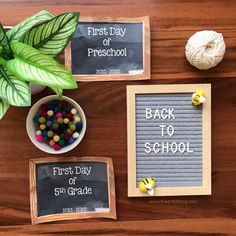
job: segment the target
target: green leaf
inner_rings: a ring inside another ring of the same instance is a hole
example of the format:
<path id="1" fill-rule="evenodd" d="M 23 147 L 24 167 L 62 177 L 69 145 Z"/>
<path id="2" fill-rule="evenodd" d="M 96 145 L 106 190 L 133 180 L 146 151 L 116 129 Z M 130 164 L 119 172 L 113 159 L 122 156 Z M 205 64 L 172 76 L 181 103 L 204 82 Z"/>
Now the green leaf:
<path id="1" fill-rule="evenodd" d="M 28 18 L 17 25 L 11 29 L 6 32 L 7 36 L 10 42 L 16 42 L 20 41 L 22 37 L 29 29 L 38 24 L 51 19 L 53 16 L 52 14 L 45 10 L 44 10 Z"/>
<path id="2" fill-rule="evenodd" d="M 9 42 L 4 29 L 3 30 L 3 26 L 0 23 L 0 39 L 1 53 L 2 57 L 6 59 L 11 59 L 13 58 L 13 54 L 11 50 Z"/>
<path id="3" fill-rule="evenodd" d="M 24 36 L 21 41 L 33 47 L 38 49 L 48 55 L 54 57 L 63 51 L 66 46 L 72 37 L 77 28 L 78 22 L 79 13 L 65 13 L 55 17 L 54 18 L 39 25 L 37 25 L 30 29 Z"/>
<path id="4" fill-rule="evenodd" d="M 18 80 L 15 76 L 10 73 L 7 69 L 2 66 L 0 66 L 0 97 L 8 101 L 11 105 L 18 106 L 29 106 L 31 103 L 31 92 L 27 83 L 23 81 Z"/>
<path id="5" fill-rule="evenodd" d="M 62 97 L 63 95 L 63 89 L 59 88 L 51 87 L 51 89 L 55 92 L 58 97 Z"/>
<path id="6" fill-rule="evenodd" d="M 10 44 L 15 57 L 15 58 L 6 62 L 5 65 L 9 71 L 19 79 L 30 82 L 36 83 L 47 86 L 65 89 L 70 89 L 77 88 L 76 82 L 71 73 L 68 71 L 61 65 L 51 57 L 46 55 L 38 50 L 33 48 L 30 46 L 23 43 L 18 42 Z"/>
<path id="7" fill-rule="evenodd" d="M 0 121 L 2 119 L 9 107 L 9 103 L 5 100 L 4 99 L 0 99 Z"/>

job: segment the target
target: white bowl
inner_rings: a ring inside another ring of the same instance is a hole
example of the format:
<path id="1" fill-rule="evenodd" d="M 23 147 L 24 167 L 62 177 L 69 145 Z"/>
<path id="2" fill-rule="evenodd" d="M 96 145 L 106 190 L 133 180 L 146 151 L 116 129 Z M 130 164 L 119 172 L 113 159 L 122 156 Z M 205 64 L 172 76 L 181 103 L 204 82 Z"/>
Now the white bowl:
<path id="1" fill-rule="evenodd" d="M 41 99 L 33 105 L 28 114 L 26 122 L 26 127 L 28 135 L 33 144 L 41 150 L 47 153 L 54 154 L 58 154 L 65 153 L 71 150 L 77 146 L 81 141 L 84 136 L 86 129 L 86 118 L 84 113 L 82 109 L 75 101 L 68 97 L 62 96 L 64 97 L 60 98 L 56 95 L 50 95 L 52 96 L 48 96 Z M 47 103 L 52 100 L 65 100 L 71 104 L 72 106 L 76 108 L 80 117 L 81 117 L 83 126 L 79 136 L 73 143 L 66 146 L 57 151 L 52 148 L 47 144 L 43 142 L 42 143 L 37 141 L 36 138 L 36 128 L 33 119 L 39 110 L 40 106 L 45 103 Z"/>

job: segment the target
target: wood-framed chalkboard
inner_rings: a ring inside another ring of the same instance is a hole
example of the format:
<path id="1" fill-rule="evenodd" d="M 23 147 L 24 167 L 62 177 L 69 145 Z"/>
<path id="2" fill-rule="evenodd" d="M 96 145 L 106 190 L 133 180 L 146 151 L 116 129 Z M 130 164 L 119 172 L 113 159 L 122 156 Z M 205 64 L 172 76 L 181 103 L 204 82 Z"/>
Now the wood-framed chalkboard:
<path id="1" fill-rule="evenodd" d="M 141 192 L 138 187 L 139 182 L 144 178 L 150 177 L 154 179 L 156 184 L 154 196 L 198 195 L 211 195 L 211 85 L 207 84 L 183 84 L 181 85 L 161 85 L 127 86 L 127 114 L 128 136 L 128 196 L 133 197 L 148 196 L 148 194 Z M 199 89 L 205 90 L 206 97 L 206 101 L 203 105 L 197 106 L 192 106 L 192 94 Z"/>
<path id="2" fill-rule="evenodd" d="M 65 65 L 67 69 L 69 69 L 78 81 L 100 81 L 123 80 L 141 80 L 150 79 L 150 27 L 149 16 L 133 18 L 90 17 L 81 17 L 78 28 L 71 41 L 71 42 L 65 50 Z"/>
<path id="3" fill-rule="evenodd" d="M 90 218 L 96 218 L 100 217 L 116 219 L 115 187 L 113 166 L 111 158 L 103 157 L 86 157 L 78 158 L 74 157 L 70 158 L 51 158 L 46 158 L 32 159 L 29 164 L 30 172 L 30 199 L 32 224 L 36 224 L 46 222 L 64 220 Z"/>

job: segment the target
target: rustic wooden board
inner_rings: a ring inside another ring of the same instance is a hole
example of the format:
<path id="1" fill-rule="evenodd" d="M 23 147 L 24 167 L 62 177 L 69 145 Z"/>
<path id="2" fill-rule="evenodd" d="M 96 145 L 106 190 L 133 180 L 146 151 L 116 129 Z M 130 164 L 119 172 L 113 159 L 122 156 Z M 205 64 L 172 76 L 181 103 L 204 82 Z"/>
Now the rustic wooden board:
<path id="1" fill-rule="evenodd" d="M 109 5 L 111 0 L 80 0 L 80 6 L 76 0 L 61 1 L 57 0 L 39 1 L 20 0 L 16 2 L 12 0 L 0 0 L 0 20 L 3 25 L 13 25 L 26 17 L 43 9 L 47 9 L 53 13 L 58 14 L 65 11 L 80 11 L 83 16 L 93 16 L 136 17 L 146 15 L 150 15 L 152 46 L 151 51 L 152 71 L 151 80 L 144 82 L 107 82 L 79 83 L 79 90 L 66 91 L 65 95 L 72 97 L 82 106 L 86 114 L 88 125 L 86 136 L 79 146 L 65 156 L 109 156 L 113 158 L 116 182 L 117 213 L 118 221 L 106 220 L 81 220 L 64 224 L 46 224 L 38 226 L 30 226 L 30 206 L 28 161 L 33 158 L 49 156 L 32 145 L 26 133 L 25 122 L 29 108 L 11 108 L 0 124 L 1 137 L 0 156 L 0 224 L 3 235 L 37 234 L 54 235 L 64 232 L 73 235 L 78 233 L 113 235 L 154 235 L 155 231 L 160 235 L 199 235 L 199 232 L 205 235 L 234 235 L 236 230 L 235 221 L 231 219 L 236 217 L 235 205 L 236 193 L 236 143 L 235 139 L 236 127 L 236 108 L 235 103 L 236 79 L 235 61 L 236 55 L 236 2 L 232 0 L 227 1 L 221 0 L 188 1 L 182 0 L 149 0 L 145 1 L 125 0 L 113 0 L 113 5 Z M 172 83 L 212 83 L 212 187 L 213 196 L 183 197 L 174 198 L 162 197 L 158 201 L 154 199 L 131 199 L 127 197 L 127 164 L 126 85 L 141 84 L 169 84 Z M 214 69 L 204 72 L 196 70 L 187 63 L 184 56 L 184 46 L 188 37 L 196 31 L 203 29 L 214 29 L 224 34 L 227 49 L 224 61 Z M 42 97 L 53 92 L 46 90 L 41 94 L 33 97 L 33 103 Z"/>

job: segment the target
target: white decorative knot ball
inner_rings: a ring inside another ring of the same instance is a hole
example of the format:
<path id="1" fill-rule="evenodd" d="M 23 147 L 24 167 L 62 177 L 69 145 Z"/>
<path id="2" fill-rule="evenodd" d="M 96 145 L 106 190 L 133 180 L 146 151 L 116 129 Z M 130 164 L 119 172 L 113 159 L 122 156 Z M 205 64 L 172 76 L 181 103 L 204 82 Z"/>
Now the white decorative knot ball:
<path id="1" fill-rule="evenodd" d="M 190 63 L 192 65 L 202 70 L 206 70 L 210 68 L 214 67 L 220 62 L 221 62 L 224 56 L 225 50 L 225 45 L 223 37 L 221 33 L 217 33 L 216 31 L 208 30 L 204 30 L 202 31 L 196 32 L 195 34 L 190 37 L 185 48 L 185 54 L 187 59 Z"/>

